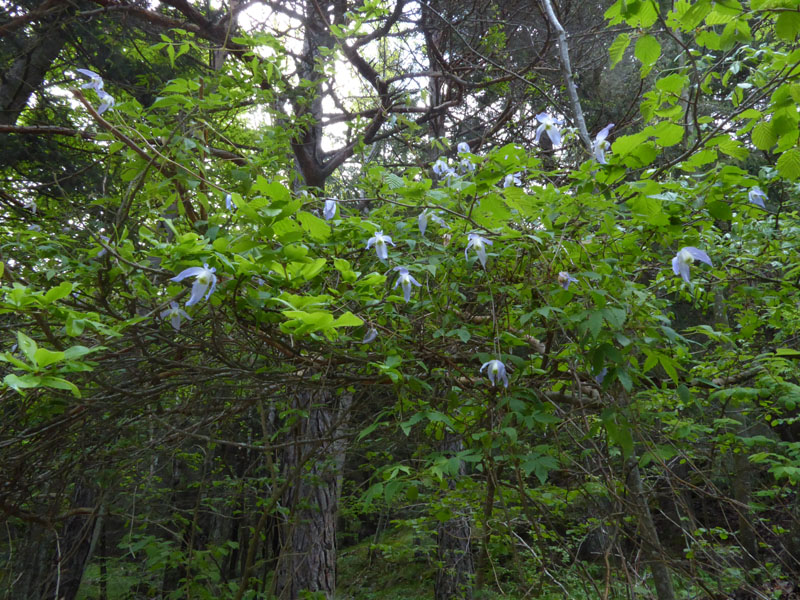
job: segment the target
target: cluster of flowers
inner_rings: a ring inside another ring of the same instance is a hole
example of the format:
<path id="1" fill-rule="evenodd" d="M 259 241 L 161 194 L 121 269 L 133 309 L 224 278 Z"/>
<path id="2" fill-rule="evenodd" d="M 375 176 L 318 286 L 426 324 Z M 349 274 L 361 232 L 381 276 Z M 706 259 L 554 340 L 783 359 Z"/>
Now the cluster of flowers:
<path id="1" fill-rule="evenodd" d="M 90 81 L 81 85 L 81 89 L 94 89 L 98 96 L 101 102 L 97 110 L 98 114 L 102 114 L 108 109 L 113 107 L 115 103 L 115 99 L 103 89 L 104 85 L 103 79 L 96 73 L 87 69 L 76 69 L 77 72 L 89 77 Z"/>
<path id="2" fill-rule="evenodd" d="M 217 282 L 214 268 L 204 267 L 189 267 L 170 280 L 179 283 L 190 276 L 195 278 L 187 306 L 194 305 L 204 298 L 208 298 L 214 290 Z M 680 249 L 672 260 L 672 267 L 675 274 L 680 276 L 686 283 L 690 283 L 690 265 L 696 260 L 712 266 L 711 260 L 707 253 L 695 247 L 688 246 Z M 555 147 L 561 146 L 561 126 L 562 122 L 545 113 L 540 113 L 536 118 L 540 124 L 535 132 L 537 143 L 542 133 L 546 133 Z M 492 246 L 493 242 L 477 233 L 468 233 L 464 257 L 469 258 L 470 249 L 474 250 L 481 265 L 485 270 L 487 259 L 487 246 Z M 366 250 L 374 246 L 377 258 L 386 264 L 389 254 L 388 247 L 395 245 L 391 237 L 380 230 L 366 241 Z M 507 388 L 509 384 L 506 366 L 497 358 L 483 364 L 479 372 L 485 371 L 493 387 L 501 381 Z M 393 288 L 400 286 L 406 303 L 410 301 L 414 286 L 421 287 L 420 283 L 412 276 L 406 267 L 396 266 L 392 269 L 399 274 Z M 606 152 L 611 148 L 607 138 L 614 124 L 604 127 L 595 137 L 592 150 L 598 163 L 606 164 Z M 420 232 L 424 237 L 429 219 L 444 228 L 450 228 L 437 213 L 426 208 L 419 215 L 417 221 Z M 179 330 L 181 317 L 189 319 L 189 315 L 173 301 L 170 308 L 160 313 L 163 319 L 169 318 L 174 328 Z M 444 158 L 440 158 L 433 164 L 433 172 L 443 180 L 458 176 L 455 168 L 450 167 Z M 474 171 L 475 165 L 470 158 L 463 155 L 471 153 L 469 145 L 463 141 L 456 148 L 462 157 L 460 163 L 462 172 Z M 331 198 L 324 201 L 323 215 L 326 220 L 334 219 L 339 207 L 337 200 Z M 748 195 L 749 201 L 765 209 L 766 195 L 757 187 L 752 187 Z M 566 290 L 578 280 L 565 271 L 560 271 L 557 277 L 558 283 Z M 523 186 L 519 172 L 505 176 L 503 187 Z M 377 338 L 378 332 L 372 326 L 361 343 L 368 343 Z M 231 194 L 227 194 L 225 200 L 228 211 L 233 207 Z"/>

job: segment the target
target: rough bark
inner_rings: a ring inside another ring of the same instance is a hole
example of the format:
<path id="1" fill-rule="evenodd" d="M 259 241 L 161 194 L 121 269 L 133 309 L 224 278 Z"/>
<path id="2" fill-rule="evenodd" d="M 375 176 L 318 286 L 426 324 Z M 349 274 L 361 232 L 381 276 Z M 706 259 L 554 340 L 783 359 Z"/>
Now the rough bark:
<path id="1" fill-rule="evenodd" d="M 462 514 L 440 524 L 437 531 L 437 553 L 438 565 L 434 585 L 435 600 L 449 600 L 455 598 L 471 600 L 473 596 L 472 591 L 474 568 L 472 553 L 470 548 L 471 532 L 470 520 L 467 516 Z M 463 448 L 460 438 L 452 434 L 448 434 L 445 439 L 444 450 L 457 452 Z M 465 466 L 462 461 L 459 475 L 465 475 Z M 449 483 L 450 488 L 454 490 L 456 482 L 452 479 Z"/>
<path id="2" fill-rule="evenodd" d="M 283 528 L 282 543 L 274 578 L 274 595 L 283 600 L 294 600 L 301 597 L 303 592 L 321 592 L 327 598 L 333 598 L 336 582 L 336 520 L 341 487 L 340 475 L 346 448 L 342 435 L 344 416 L 349 406 L 348 396 L 342 396 L 337 407 L 336 398 L 328 391 L 315 392 L 303 390 L 295 398 L 296 408 L 309 416 L 300 418 L 292 432 L 293 443 L 285 452 L 283 458 L 284 473 L 295 482 L 288 487 L 283 499 L 283 505 L 288 512 L 288 518 Z"/>
<path id="3" fill-rule="evenodd" d="M 89 560 L 95 537 L 96 512 L 80 514 L 67 519 L 59 536 L 52 568 L 42 587 L 41 599 L 75 600 L 78 592 L 85 568 Z M 93 508 L 97 500 L 96 491 L 83 483 L 77 483 L 73 494 L 72 503 L 73 507 L 86 508 Z"/>
<path id="4" fill-rule="evenodd" d="M 31 37 L 20 42 L 20 48 L 15 59 L 3 74 L 0 83 L 0 125 L 13 125 L 27 104 L 34 91 L 40 88 L 46 74 L 67 40 L 68 34 L 65 25 L 65 18 L 74 10 L 65 2 L 64 8 L 50 13 L 47 18 L 42 20 L 42 25 Z"/>
<path id="5" fill-rule="evenodd" d="M 647 562 L 651 570 L 658 600 L 676 600 L 670 572 L 664 560 L 663 551 L 655 525 L 650 510 L 636 458 L 632 458 L 628 462 L 629 471 L 627 485 L 637 519 L 642 542 L 642 548 Z"/>

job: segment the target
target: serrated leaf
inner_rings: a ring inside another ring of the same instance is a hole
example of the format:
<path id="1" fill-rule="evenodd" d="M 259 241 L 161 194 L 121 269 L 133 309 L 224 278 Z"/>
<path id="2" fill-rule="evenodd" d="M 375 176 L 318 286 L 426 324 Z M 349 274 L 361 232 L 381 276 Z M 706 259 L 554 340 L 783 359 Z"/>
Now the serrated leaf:
<path id="1" fill-rule="evenodd" d="M 620 61 L 624 56 L 625 52 L 629 46 L 631 39 L 629 33 L 620 33 L 615 39 L 609 47 L 609 54 L 611 61 L 611 68 L 613 69 Z"/>
<path id="2" fill-rule="evenodd" d="M 759 149 L 764 151 L 768 150 L 777 143 L 777 137 L 773 131 L 771 122 L 764 122 L 762 121 L 755 125 L 751 133 L 751 140 L 754 146 Z"/>
<path id="3" fill-rule="evenodd" d="M 777 162 L 777 169 L 781 176 L 792 181 L 796 180 L 800 175 L 800 152 L 795 147 L 784 152 L 779 158 Z"/>
<path id="4" fill-rule="evenodd" d="M 663 147 L 668 147 L 680 143 L 684 135 L 684 128 L 679 125 L 665 121 L 656 124 L 653 128 L 653 131 L 657 144 Z"/>
<path id="5" fill-rule="evenodd" d="M 323 220 L 316 216 L 306 211 L 299 211 L 295 217 L 303 229 L 314 240 L 323 242 L 328 240 L 331 234 L 330 226 Z"/>
<path id="6" fill-rule="evenodd" d="M 775 23 L 775 32 L 778 37 L 787 41 L 793 41 L 800 30 L 800 13 L 792 11 L 787 11 L 779 14 Z"/>
<path id="7" fill-rule="evenodd" d="M 395 190 L 404 187 L 404 183 L 402 178 L 392 173 L 384 172 L 383 175 L 383 180 L 391 190 Z"/>
<path id="8" fill-rule="evenodd" d="M 635 57 L 642 62 L 641 75 L 642 78 L 646 77 L 650 72 L 653 66 L 661 55 L 661 46 L 654 36 L 646 34 L 638 38 L 635 47 Z"/>
<path id="9" fill-rule="evenodd" d="M 355 327 L 359 326 L 363 324 L 363 320 L 352 313 L 348 311 L 341 315 L 333 322 L 332 327 Z"/>

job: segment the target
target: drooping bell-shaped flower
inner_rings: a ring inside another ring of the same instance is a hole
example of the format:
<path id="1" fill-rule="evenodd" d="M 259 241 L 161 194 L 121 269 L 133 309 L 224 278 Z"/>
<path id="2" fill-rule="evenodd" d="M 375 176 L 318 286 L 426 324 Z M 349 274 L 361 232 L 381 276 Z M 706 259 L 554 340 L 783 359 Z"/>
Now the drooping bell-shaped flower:
<path id="1" fill-rule="evenodd" d="M 387 244 L 395 245 L 390 236 L 384 235 L 382 231 L 377 231 L 374 236 L 369 239 L 366 246 L 367 249 L 371 248 L 373 244 L 375 245 L 376 253 L 379 259 L 384 262 L 388 257 L 388 249 Z"/>
<path id="2" fill-rule="evenodd" d="M 684 247 L 678 251 L 676 255 L 672 260 L 672 265 L 674 273 L 681 276 L 686 283 L 690 283 L 690 265 L 694 260 L 698 260 L 711 266 L 713 266 L 711 261 L 707 253 L 695 247 Z"/>
<path id="3" fill-rule="evenodd" d="M 445 221 L 439 215 L 434 212 L 430 212 L 428 209 L 424 209 L 418 216 L 418 226 L 421 234 L 424 236 L 428 225 L 428 220 L 432 221 L 444 228 L 449 229 L 449 227 Z"/>
<path id="4" fill-rule="evenodd" d="M 166 309 L 160 313 L 162 319 L 169 319 L 172 326 L 176 331 L 180 331 L 181 319 L 184 318 L 191 321 L 191 318 L 184 310 L 180 308 L 176 301 L 172 301 L 170 304 L 170 308 Z"/>
<path id="5" fill-rule="evenodd" d="M 399 273 L 398 277 L 393 287 L 394 290 L 400 284 L 404 297 L 406 303 L 409 303 L 413 285 L 420 287 L 421 285 L 408 271 L 405 267 L 396 267 L 393 269 Z"/>
<path id="6" fill-rule="evenodd" d="M 758 206 L 763 209 L 766 209 L 765 202 L 767 200 L 767 196 L 758 186 L 754 186 L 749 190 L 748 194 L 748 198 L 750 202 Z"/>
<path id="7" fill-rule="evenodd" d="M 450 176 L 455 173 L 454 169 L 449 166 L 445 158 L 438 158 L 435 162 L 432 168 L 435 175 L 441 178 L 445 178 Z"/>
<path id="8" fill-rule="evenodd" d="M 458 153 L 470 153 L 470 147 L 468 143 L 466 142 L 461 142 L 457 145 L 457 149 Z"/>
<path id="9" fill-rule="evenodd" d="M 476 233 L 470 233 L 468 236 L 468 242 L 465 251 L 465 257 L 468 258 L 468 252 L 470 248 L 474 248 L 483 267 L 485 268 L 487 258 L 486 249 L 486 245 L 493 245 L 493 242 L 483 237 Z"/>
<path id="10" fill-rule="evenodd" d="M 544 112 L 536 115 L 536 119 L 541 124 L 537 127 L 535 137 L 535 142 L 539 143 L 542 132 L 546 132 L 554 147 L 558 148 L 561 144 L 561 132 L 558 126 L 562 125 L 562 121 L 556 119 L 550 115 Z"/>
<path id="11" fill-rule="evenodd" d="M 504 179 L 503 188 L 507 188 L 512 186 L 521 187 L 522 185 L 521 179 L 519 173 L 507 174 Z"/>
<path id="12" fill-rule="evenodd" d="M 94 89 L 98 94 L 103 90 L 104 84 L 102 77 L 96 73 L 90 70 L 78 68 L 76 71 L 81 74 L 90 78 L 90 81 L 81 85 L 81 89 Z"/>
<path id="13" fill-rule="evenodd" d="M 98 94 L 101 103 L 98 107 L 97 112 L 101 115 L 108 109 L 113 107 L 115 103 L 115 99 L 109 94 L 102 89 Z"/>
<path id="14" fill-rule="evenodd" d="M 189 302 L 188 300 L 185 306 L 191 306 L 197 303 L 203 298 L 204 294 L 206 299 L 214 292 L 216 286 L 217 278 L 215 274 L 216 268 L 209 268 L 207 264 L 202 267 L 191 267 L 184 270 L 175 277 L 170 280 L 174 282 L 179 282 L 188 277 L 195 277 Z"/>
<path id="15" fill-rule="evenodd" d="M 494 359 L 487 362 L 482 365 L 479 372 L 483 372 L 484 369 L 487 369 L 487 375 L 493 387 L 502 380 L 506 389 L 509 384 L 506 368 L 502 361 Z"/>
<path id="16" fill-rule="evenodd" d="M 323 215 L 326 220 L 330 220 L 334 218 L 338 207 L 336 199 L 326 199 L 324 204 Z"/>
<path id="17" fill-rule="evenodd" d="M 114 106 L 115 102 L 114 98 L 103 89 L 104 85 L 103 79 L 96 73 L 87 69 L 76 69 L 77 72 L 90 78 L 90 81 L 81 85 L 81 89 L 94 89 L 100 99 L 101 103 L 97 110 L 98 114 L 103 114 L 105 111 Z"/>
<path id="18" fill-rule="evenodd" d="M 610 123 L 597 134 L 592 145 L 594 155 L 598 163 L 603 164 L 607 164 L 605 156 L 606 151 L 610 149 L 610 144 L 607 140 L 610 130 L 614 127 L 614 123 Z"/>
<path id="19" fill-rule="evenodd" d="M 230 211 L 234 206 L 233 199 L 232 201 L 232 196 L 229 192 L 225 197 L 225 201 L 226 209 Z"/>
<path id="20" fill-rule="evenodd" d="M 366 333 L 361 343 L 363 344 L 367 344 L 375 340 L 378 336 L 377 330 L 372 326 Z"/>
<path id="21" fill-rule="evenodd" d="M 570 275 L 567 271 L 559 271 L 557 279 L 559 284 L 566 290 L 568 290 L 570 283 L 577 283 L 578 280 Z"/>

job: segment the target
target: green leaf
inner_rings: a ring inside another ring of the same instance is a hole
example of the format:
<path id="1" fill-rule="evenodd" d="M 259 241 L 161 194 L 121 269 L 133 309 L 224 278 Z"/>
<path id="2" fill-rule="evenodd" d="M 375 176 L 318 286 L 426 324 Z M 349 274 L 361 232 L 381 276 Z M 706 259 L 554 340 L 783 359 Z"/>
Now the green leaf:
<path id="1" fill-rule="evenodd" d="M 716 219 L 724 221 L 730 221 L 732 218 L 732 209 L 728 203 L 720 201 L 711 202 L 707 207 L 709 214 Z"/>
<path id="2" fill-rule="evenodd" d="M 29 374 L 19 377 L 13 374 L 7 374 L 4 379 L 4 383 L 16 391 L 23 389 L 37 388 L 41 383 L 41 377 Z"/>
<path id="3" fill-rule="evenodd" d="M 624 56 L 625 52 L 629 46 L 631 39 L 629 33 L 620 33 L 615 39 L 609 47 L 609 53 L 611 61 L 611 68 L 613 69 L 620 61 Z"/>
<path id="4" fill-rule="evenodd" d="M 323 258 L 318 258 L 304 267 L 302 270 L 301 275 L 307 280 L 313 279 L 316 275 L 320 273 L 325 266 L 327 260 Z"/>
<path id="5" fill-rule="evenodd" d="M 774 352 L 777 356 L 800 357 L 800 351 L 789 348 L 779 348 Z"/>
<path id="6" fill-rule="evenodd" d="M 641 73 L 642 78 L 646 77 L 650 72 L 657 61 L 661 54 L 661 46 L 654 36 L 646 34 L 638 38 L 635 47 L 635 56 L 642 62 Z"/>
<path id="7" fill-rule="evenodd" d="M 778 139 L 773 130 L 771 122 L 767 122 L 761 121 L 755 125 L 751 133 L 751 140 L 754 146 L 759 149 L 765 151 L 769 150 L 776 144 Z"/>
<path id="8" fill-rule="evenodd" d="M 355 327 L 359 326 L 363 324 L 363 320 L 349 311 L 339 316 L 332 324 L 331 327 Z"/>
<path id="9" fill-rule="evenodd" d="M 69 295 L 73 289 L 73 284 L 65 281 L 58 286 L 52 288 L 44 295 L 43 300 L 45 304 L 49 304 L 55 301 L 63 298 Z"/>
<path id="10" fill-rule="evenodd" d="M 781 176 L 792 181 L 796 180 L 800 175 L 800 152 L 795 147 L 784 152 L 779 158 L 777 162 L 777 169 Z"/>
<path id="11" fill-rule="evenodd" d="M 800 30 L 800 13 L 794 11 L 788 12 L 789 11 L 780 13 L 775 23 L 775 32 L 778 37 L 787 41 L 794 41 L 795 38 Z"/>
<path id="12" fill-rule="evenodd" d="M 69 390 L 75 397 L 81 397 L 81 394 L 78 388 L 73 384 L 65 379 L 51 376 L 41 377 L 41 385 L 58 389 Z"/>
<path id="13" fill-rule="evenodd" d="M 62 361 L 65 357 L 65 353 L 60 351 L 56 352 L 51 351 L 44 348 L 38 348 L 34 355 L 34 362 L 40 367 L 46 367 L 54 363 Z"/>
<path id="14" fill-rule="evenodd" d="M 38 348 L 37 343 L 21 332 L 17 333 L 18 346 L 31 364 L 36 364 L 35 355 Z"/>
<path id="15" fill-rule="evenodd" d="M 324 242 L 330 238 L 331 232 L 330 226 L 325 221 L 314 215 L 305 211 L 298 211 L 296 217 L 301 226 L 313 240 Z"/>
<path id="16" fill-rule="evenodd" d="M 597 338 L 598 335 L 602 327 L 603 319 L 603 311 L 596 311 L 591 313 L 585 323 L 586 328 L 591 334 L 593 338 Z"/>
<path id="17" fill-rule="evenodd" d="M 684 87 L 688 82 L 688 77 L 680 74 L 672 74 L 656 81 L 656 88 L 664 92 L 674 94 L 675 96 L 679 96 Z"/>
<path id="18" fill-rule="evenodd" d="M 683 138 L 685 131 L 683 127 L 676 124 L 665 121 L 663 121 L 653 126 L 653 133 L 658 144 L 663 147 L 669 147 L 680 143 Z"/>

